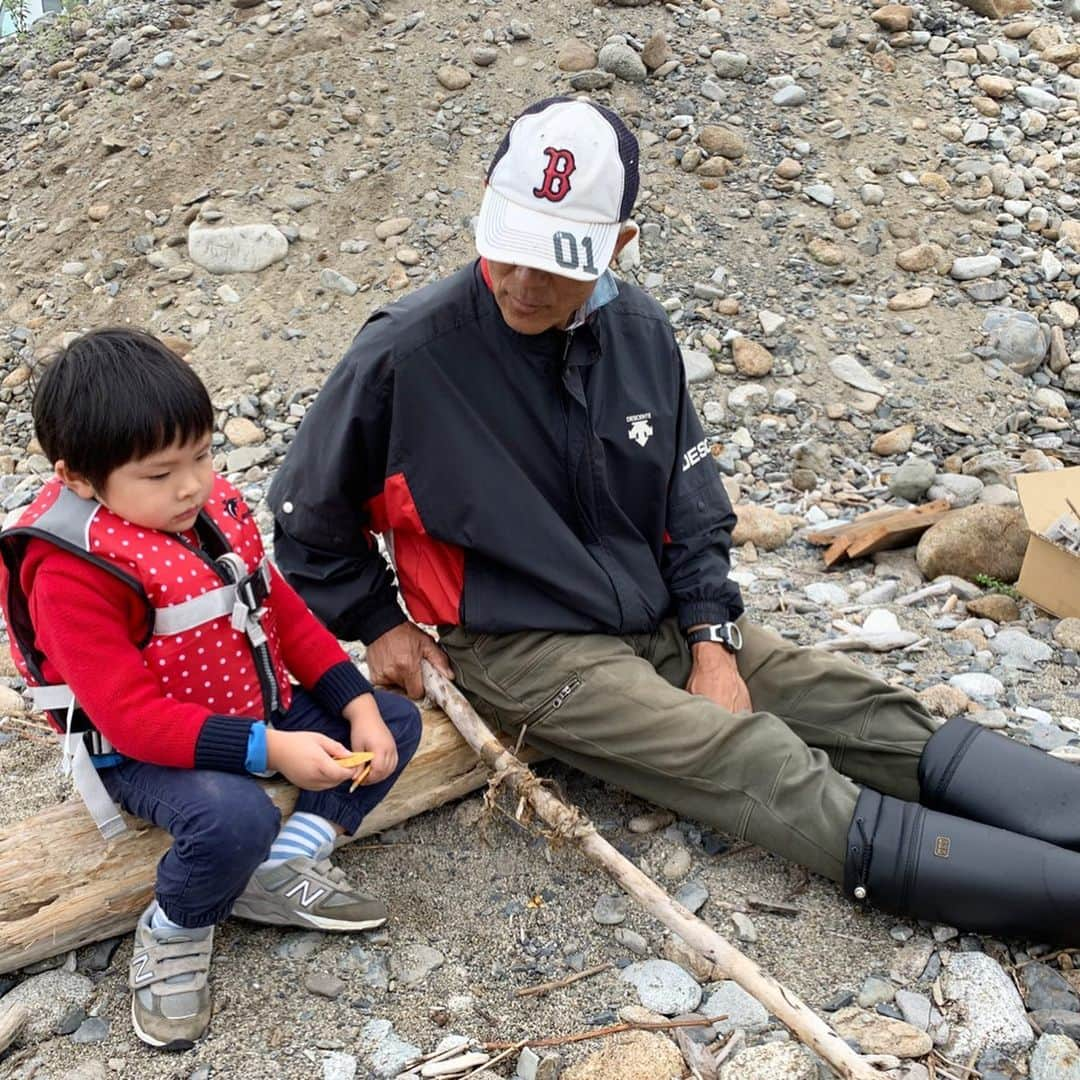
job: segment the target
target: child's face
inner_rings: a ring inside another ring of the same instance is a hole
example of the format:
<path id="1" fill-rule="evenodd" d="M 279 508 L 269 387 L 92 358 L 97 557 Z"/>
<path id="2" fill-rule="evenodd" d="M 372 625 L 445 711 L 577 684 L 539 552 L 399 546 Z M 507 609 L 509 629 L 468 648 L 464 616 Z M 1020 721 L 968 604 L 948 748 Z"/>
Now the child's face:
<path id="1" fill-rule="evenodd" d="M 180 532 L 192 527 L 199 511 L 210 496 L 213 484 L 210 432 L 194 442 L 176 443 L 144 458 L 131 461 L 111 471 L 102 490 L 96 490 L 85 481 L 57 469 L 58 475 L 78 494 L 84 497 L 95 497 L 109 509 L 132 524 L 168 532 Z"/>

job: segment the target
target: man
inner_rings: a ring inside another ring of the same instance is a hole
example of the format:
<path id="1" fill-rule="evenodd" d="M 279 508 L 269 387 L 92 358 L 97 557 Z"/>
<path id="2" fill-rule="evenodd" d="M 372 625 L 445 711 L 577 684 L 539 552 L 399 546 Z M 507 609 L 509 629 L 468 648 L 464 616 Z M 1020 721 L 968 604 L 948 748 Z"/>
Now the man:
<path id="1" fill-rule="evenodd" d="M 271 489 L 278 561 L 292 583 L 339 637 L 364 640 L 372 679 L 421 695 L 420 659 L 453 676 L 486 719 L 553 756 L 647 799 L 789 857 L 893 911 L 994 932 L 1071 940 L 1079 885 L 1080 788 L 1072 767 L 959 719 L 939 731 L 915 697 L 826 652 L 796 648 L 748 621 L 727 561 L 734 518 L 687 391 L 680 351 L 662 308 L 605 269 L 636 232 L 629 219 L 638 188 L 637 142 L 614 113 L 581 100 L 553 99 L 531 106 L 516 120 L 492 161 L 477 228 L 478 262 L 375 313 L 362 329 L 307 416 Z M 385 539 L 398 579 L 380 556 L 373 532 Z M 438 627 L 440 644 L 415 624 Z"/>

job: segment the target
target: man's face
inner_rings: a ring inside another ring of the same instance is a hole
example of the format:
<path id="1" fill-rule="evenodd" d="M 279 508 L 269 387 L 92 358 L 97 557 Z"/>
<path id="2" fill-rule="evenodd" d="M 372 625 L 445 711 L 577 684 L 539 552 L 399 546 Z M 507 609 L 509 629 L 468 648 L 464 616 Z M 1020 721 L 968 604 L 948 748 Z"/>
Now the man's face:
<path id="1" fill-rule="evenodd" d="M 504 320 L 514 330 L 525 335 L 536 335 L 553 328 L 561 329 L 567 325 L 575 313 L 590 297 L 595 287 L 595 281 L 580 281 L 529 267 L 489 260 L 488 265 L 494 296 Z"/>
<path id="2" fill-rule="evenodd" d="M 518 333 L 533 335 L 552 329 L 565 328 L 579 308 L 589 299 L 596 285 L 596 281 L 581 281 L 545 271 L 510 263 L 501 263 L 489 259 L 487 263 L 495 299 L 505 322 Z M 636 227 L 629 225 L 620 232 L 612 256 L 612 260 L 636 236 Z"/>

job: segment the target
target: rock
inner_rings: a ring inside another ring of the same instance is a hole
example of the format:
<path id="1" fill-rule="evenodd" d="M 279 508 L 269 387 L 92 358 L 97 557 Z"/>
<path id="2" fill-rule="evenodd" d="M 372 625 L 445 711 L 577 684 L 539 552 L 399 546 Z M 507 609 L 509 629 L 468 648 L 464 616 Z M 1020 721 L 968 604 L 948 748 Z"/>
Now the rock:
<path id="1" fill-rule="evenodd" d="M 442 87 L 448 91 L 455 92 L 465 89 L 472 82 L 472 75 L 465 69 L 449 63 L 440 67 L 436 73 L 437 80 Z"/>
<path id="2" fill-rule="evenodd" d="M 807 249 L 812 258 L 823 265 L 832 267 L 843 265 L 845 258 L 843 249 L 838 245 L 821 237 L 814 237 L 807 245 Z"/>
<path id="3" fill-rule="evenodd" d="M 930 1053 L 933 1047 L 933 1042 L 929 1034 L 901 1021 L 880 1014 L 868 1012 L 856 1006 L 851 1006 L 832 1014 L 832 1025 L 841 1037 L 855 1040 L 866 1054 L 887 1054 L 904 1059 L 922 1057 Z"/>
<path id="4" fill-rule="evenodd" d="M 917 546 L 916 557 L 920 570 L 929 581 L 945 573 L 971 580 L 981 573 L 1010 584 L 1018 578 L 1028 540 L 1028 532 L 1023 513 L 1017 509 L 979 504 L 951 512 L 924 533 Z"/>
<path id="5" fill-rule="evenodd" d="M 1011 980 L 996 961 L 983 952 L 946 954 L 942 983 L 944 994 L 955 1003 L 962 1020 L 954 1026 L 945 1051 L 948 1058 L 965 1061 L 982 1052 L 993 1051 L 1005 1057 L 1013 1057 L 1022 1053 L 1032 1044 L 1033 1036 L 1020 996 Z"/>
<path id="6" fill-rule="evenodd" d="M 610 1041 L 581 1061 L 564 1070 L 560 1080 L 648 1080 L 666 1080 L 684 1076 L 685 1068 L 681 1053 L 672 1041 L 659 1033 L 635 1030 Z"/>
<path id="7" fill-rule="evenodd" d="M 613 85 L 616 78 L 614 74 L 597 69 L 598 70 L 584 71 L 574 74 L 570 81 L 572 89 L 579 91 L 592 91 L 606 89 Z"/>
<path id="8" fill-rule="evenodd" d="M 982 325 L 983 332 L 988 335 L 988 343 L 997 358 L 1022 375 L 1032 374 L 1041 365 L 1046 355 L 1048 343 L 1037 318 L 1028 313 L 1010 308 L 994 307 L 987 314 Z"/>
<path id="9" fill-rule="evenodd" d="M 565 43 L 559 51 L 556 62 L 559 69 L 569 73 L 584 72 L 596 67 L 597 57 L 595 50 L 586 43 L 575 39 Z"/>
<path id="10" fill-rule="evenodd" d="M 284 234 L 270 224 L 259 224 L 206 228 L 192 224 L 188 232 L 188 255 L 192 262 L 213 274 L 252 273 L 260 271 L 285 258 L 288 253 L 289 243 Z"/>
<path id="11" fill-rule="evenodd" d="M 999 632 L 989 643 L 991 651 L 1004 658 L 1029 664 L 1049 661 L 1054 655 L 1054 651 L 1049 645 L 1030 636 L 1022 630 L 1008 629 Z"/>
<path id="12" fill-rule="evenodd" d="M 621 971 L 620 978 L 636 987 L 642 1006 L 667 1017 L 694 1011 L 701 1002 L 702 990 L 694 978 L 682 968 L 668 960 L 653 959 L 629 965 Z"/>
<path id="13" fill-rule="evenodd" d="M 999 593 L 991 593 L 967 602 L 966 606 L 968 613 L 980 618 L 987 618 L 996 623 L 1005 623 L 1017 620 L 1020 616 L 1020 609 L 1018 604 L 1012 597 Z"/>
<path id="14" fill-rule="evenodd" d="M 815 1080 L 819 1075 L 815 1061 L 803 1047 L 795 1043 L 772 1043 L 745 1048 L 723 1067 L 723 1080 Z"/>
<path id="15" fill-rule="evenodd" d="M 1053 633 L 1053 638 L 1063 649 L 1067 649 L 1080 653 L 1080 618 L 1063 618 L 1056 626 Z"/>
<path id="16" fill-rule="evenodd" d="M 716 125 L 704 125 L 698 135 L 698 144 L 710 154 L 717 154 L 725 158 L 733 160 L 740 158 L 745 154 L 745 142 L 743 136 L 734 130 Z"/>
<path id="17" fill-rule="evenodd" d="M 304 976 L 304 987 L 312 994 L 333 1000 L 338 998 L 345 990 L 346 984 L 340 977 L 324 973 L 310 972 Z"/>
<path id="18" fill-rule="evenodd" d="M 908 459 L 887 479 L 890 494 L 913 503 L 918 502 L 926 493 L 935 479 L 936 469 L 933 463 L 918 459 Z"/>
<path id="19" fill-rule="evenodd" d="M 965 692 L 954 686 L 939 684 L 922 689 L 917 695 L 926 709 L 933 714 L 947 718 L 951 718 L 965 712 L 970 704 L 970 700 Z"/>
<path id="20" fill-rule="evenodd" d="M 20 716 L 27 711 L 26 703 L 21 693 L 13 688 L 0 684 L 0 716 Z"/>
<path id="21" fill-rule="evenodd" d="M 914 10 L 905 4 L 888 3 L 877 9 L 871 17 L 878 25 L 891 32 L 897 32 L 907 30 L 910 26 Z"/>
<path id="22" fill-rule="evenodd" d="M 500 54 L 498 49 L 492 46 L 477 46 L 470 54 L 470 58 L 475 65 L 479 67 L 485 68 L 490 66 L 497 62 Z"/>
<path id="23" fill-rule="evenodd" d="M 737 522 L 732 534 L 732 542 L 736 547 L 750 542 L 760 551 L 772 551 L 787 543 L 794 531 L 793 519 L 779 513 L 773 509 L 755 504 L 740 504 L 735 507 Z"/>
<path id="24" fill-rule="evenodd" d="M 934 297 L 935 293 L 933 287 L 926 286 L 904 291 L 891 297 L 887 302 L 887 306 L 890 311 L 902 312 L 922 309 L 929 305 Z"/>
<path id="25" fill-rule="evenodd" d="M 627 82 L 636 83 L 645 81 L 648 74 L 646 67 L 638 53 L 629 45 L 618 43 L 610 43 L 602 47 L 598 55 L 598 67 Z"/>
<path id="26" fill-rule="evenodd" d="M 1080 998 L 1061 974 L 1044 963 L 1028 963 L 1018 969 L 1025 1005 L 1030 1012 L 1059 1009 L 1077 1012 L 1080 1008 Z"/>
<path id="27" fill-rule="evenodd" d="M 378 1080 L 388 1080 L 401 1074 L 406 1063 L 423 1055 L 420 1048 L 404 1040 L 396 1034 L 390 1021 L 382 1019 L 373 1019 L 366 1022 L 359 1034 L 360 1046 L 365 1051 L 370 1069 Z"/>
<path id="28" fill-rule="evenodd" d="M 726 1019 L 717 1022 L 714 1027 L 719 1035 L 725 1035 L 736 1029 L 743 1029 L 749 1034 L 754 1034 L 765 1030 L 770 1025 L 770 1016 L 764 1006 L 733 981 L 725 980 L 711 993 L 702 1008 L 703 1014 L 707 1016 L 726 1016 Z"/>
<path id="29" fill-rule="evenodd" d="M 858 389 L 879 396 L 883 396 L 887 393 L 887 389 L 882 382 L 868 372 L 854 356 L 847 354 L 842 354 L 832 359 L 829 363 L 829 368 L 836 377 L 845 383 Z"/>
<path id="30" fill-rule="evenodd" d="M 989 97 L 996 100 L 1008 97 L 1014 91 L 1014 84 L 1010 79 L 990 74 L 979 75 L 975 81 L 977 86 Z"/>
<path id="31" fill-rule="evenodd" d="M 238 447 L 246 447 L 260 444 L 265 441 L 265 434 L 254 422 L 245 417 L 232 417 L 224 424 L 224 433 L 229 442 Z"/>
<path id="32" fill-rule="evenodd" d="M 1066 1035 L 1074 1041 L 1080 1040 L 1080 1013 L 1067 1010 L 1044 1010 L 1030 1013 L 1030 1019 L 1046 1034 L 1057 1034 Z"/>
<path id="33" fill-rule="evenodd" d="M 618 925 L 625 921 L 628 910 L 628 898 L 623 894 L 606 894 L 599 897 L 594 906 L 592 914 L 594 921 L 601 925 Z"/>
<path id="34" fill-rule="evenodd" d="M 785 158 L 780 161 L 775 170 L 775 175 L 780 179 L 789 181 L 798 178 L 803 173 L 803 165 L 797 160 L 790 158 Z"/>
<path id="35" fill-rule="evenodd" d="M 397 982 L 405 988 L 416 986 L 424 981 L 428 975 L 445 963 L 445 956 L 438 950 L 421 943 L 404 945 L 392 952 L 390 960 L 390 970 Z"/>
<path id="36" fill-rule="evenodd" d="M 14 987 L 0 999 L 0 1017 L 17 1004 L 26 1005 L 30 1014 L 22 1036 L 24 1042 L 37 1043 L 51 1036 L 69 1010 L 76 1008 L 85 1009 L 96 991 L 94 983 L 83 975 L 59 969 L 32 976 Z"/>
<path id="37" fill-rule="evenodd" d="M 693 384 L 705 381 L 714 377 L 716 373 L 713 361 L 710 355 L 704 352 L 685 348 L 681 350 L 688 383 Z"/>
<path id="38" fill-rule="evenodd" d="M 945 499 L 956 509 L 970 506 L 979 500 L 983 492 L 984 484 L 977 476 L 946 473 L 937 475 L 928 493 L 931 499 Z"/>
<path id="39" fill-rule="evenodd" d="M 924 243 L 901 251 L 896 257 L 896 265 L 905 271 L 922 273 L 935 268 L 937 264 L 939 250 L 935 245 Z"/>
<path id="40" fill-rule="evenodd" d="M 374 232 L 376 238 L 383 241 L 400 235 L 406 232 L 412 226 L 412 219 L 407 217 L 398 217 L 380 221 L 375 227 Z"/>
<path id="41" fill-rule="evenodd" d="M 323 287 L 331 291 L 340 293 L 347 296 L 352 296 L 357 293 L 359 286 L 345 275 L 331 268 L 321 270 L 320 281 Z"/>
<path id="42" fill-rule="evenodd" d="M 913 443 L 916 432 L 915 424 L 907 424 L 880 435 L 874 439 L 871 445 L 871 451 L 877 456 L 890 456 L 907 453 Z"/>
<path id="43" fill-rule="evenodd" d="M 746 72 L 749 66 L 749 57 L 742 53 L 720 50 L 713 52 L 710 59 L 716 75 L 720 78 L 735 79 L 741 78 Z"/>
<path id="44" fill-rule="evenodd" d="M 807 586 L 804 591 L 808 598 L 818 605 L 836 607 L 845 605 L 850 602 L 850 597 L 846 589 L 841 586 L 828 582 L 814 582 Z"/>
<path id="45" fill-rule="evenodd" d="M 992 275 L 1001 268 L 1001 258 L 991 255 L 984 256 L 964 257 L 954 259 L 950 271 L 950 275 L 954 280 L 967 281 Z"/>
<path id="46" fill-rule="evenodd" d="M 1056 1034 L 1045 1034 L 1039 1037 L 1029 1063 L 1029 1080 L 1080 1080 L 1080 1049 L 1072 1039 L 1064 1035 Z"/>
<path id="47" fill-rule="evenodd" d="M 709 898 L 709 893 L 706 887 L 699 881 L 688 881 L 679 887 L 674 896 L 675 901 L 695 914 L 702 908 Z"/>
<path id="48" fill-rule="evenodd" d="M 761 345 L 746 337 L 736 337 L 732 343 L 732 350 L 733 360 L 737 371 L 743 376 L 755 378 L 759 378 L 769 374 L 773 365 L 773 358 L 770 352 Z"/>
<path id="49" fill-rule="evenodd" d="M 969 697 L 981 702 L 987 702 L 999 699 L 1004 693 L 1004 685 L 996 678 L 988 674 L 977 672 L 967 672 L 954 675 L 949 678 L 949 685 L 959 690 Z"/>
<path id="50" fill-rule="evenodd" d="M 960 0 L 964 5 L 985 18 L 999 20 L 1004 19 L 1011 15 L 1030 10 L 1032 6 L 1032 0 Z"/>
<path id="51" fill-rule="evenodd" d="M 653 72 L 675 58 L 675 54 L 669 43 L 667 38 L 663 31 L 656 31 L 648 40 L 642 49 L 641 58 L 648 71 Z"/>
<path id="52" fill-rule="evenodd" d="M 796 107 L 806 103 L 809 96 L 807 90 L 796 84 L 789 84 L 780 88 L 773 97 L 773 104 L 782 107 Z"/>

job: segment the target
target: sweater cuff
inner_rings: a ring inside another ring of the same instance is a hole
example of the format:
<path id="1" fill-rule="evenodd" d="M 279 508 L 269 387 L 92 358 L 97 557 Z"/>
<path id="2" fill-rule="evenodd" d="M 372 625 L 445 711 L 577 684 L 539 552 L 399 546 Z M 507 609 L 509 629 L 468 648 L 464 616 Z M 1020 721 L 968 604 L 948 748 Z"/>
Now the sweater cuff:
<path id="1" fill-rule="evenodd" d="M 354 625 L 356 637 L 366 645 L 370 644 L 384 633 L 407 621 L 407 617 L 396 601 L 379 608 L 356 621 Z"/>
<path id="2" fill-rule="evenodd" d="M 227 716 L 211 714 L 205 720 L 196 742 L 193 768 L 237 773 L 245 773 L 250 729 L 257 721 L 249 717 Z"/>
<path id="3" fill-rule="evenodd" d="M 350 661 L 342 661 L 328 668 L 310 692 L 330 715 L 340 716 L 348 703 L 358 696 L 372 692 L 372 686 Z"/>

